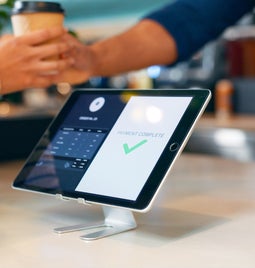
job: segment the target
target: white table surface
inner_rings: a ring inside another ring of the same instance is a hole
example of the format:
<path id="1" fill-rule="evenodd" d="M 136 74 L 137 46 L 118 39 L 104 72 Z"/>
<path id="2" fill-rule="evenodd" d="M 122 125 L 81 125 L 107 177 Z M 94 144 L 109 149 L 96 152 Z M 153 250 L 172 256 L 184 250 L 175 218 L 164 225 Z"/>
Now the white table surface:
<path id="1" fill-rule="evenodd" d="M 59 235 L 53 232 L 53 228 L 85 222 L 91 222 L 103 219 L 101 208 L 97 206 L 86 206 L 73 201 L 62 201 L 46 195 L 15 190 L 10 187 L 24 161 L 1 162 L 0 168 L 0 267 L 4 268 L 21 267 L 101 267 L 135 267 L 212 268 L 244 268 L 255 267 L 255 163 L 242 163 L 214 157 L 182 154 L 159 193 L 150 211 L 144 214 L 134 213 L 138 225 L 137 229 L 91 242 L 87 242 L 78 238 L 86 231 Z"/>

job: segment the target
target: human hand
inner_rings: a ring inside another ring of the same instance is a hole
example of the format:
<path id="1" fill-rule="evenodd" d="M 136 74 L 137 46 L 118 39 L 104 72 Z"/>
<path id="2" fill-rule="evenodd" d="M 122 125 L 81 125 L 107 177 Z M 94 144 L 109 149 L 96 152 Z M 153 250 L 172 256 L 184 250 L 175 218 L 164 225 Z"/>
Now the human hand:
<path id="1" fill-rule="evenodd" d="M 73 59 L 69 57 L 58 57 L 62 54 L 68 51 L 69 47 L 67 43 L 61 42 L 61 37 L 67 32 L 59 26 L 54 28 L 41 30 L 29 33 L 22 36 L 16 37 L 9 35 L 3 36 L 0 40 L 0 75 L 1 87 L 0 94 L 4 94 L 30 87 L 37 87 L 44 88 L 50 86 L 54 81 L 54 77 L 52 74 L 60 73 L 67 68 L 73 65 Z M 50 41 L 59 39 L 59 42 L 50 43 Z M 57 58 L 53 60 L 46 60 L 53 57 L 57 55 Z"/>
<path id="2" fill-rule="evenodd" d="M 90 47 L 90 46 L 86 45 L 75 37 L 70 34 L 66 33 L 62 38 L 62 42 L 66 43 L 68 45 L 69 49 L 66 53 L 63 53 L 63 57 L 69 57 L 73 59 L 74 63 L 72 67 L 76 69 L 86 71 L 90 73 L 93 66 L 95 62 L 94 61 L 94 57 L 93 52 Z"/>
<path id="3" fill-rule="evenodd" d="M 62 39 L 61 38 L 62 42 L 68 44 L 69 50 L 62 54 L 62 58 L 70 58 L 74 61 L 71 67 L 60 72 L 54 77 L 54 83 L 65 82 L 72 84 L 79 84 L 88 80 L 92 75 L 92 68 L 94 63 L 93 59 L 93 55 L 92 51 L 89 46 L 87 46 L 76 38 L 69 34 L 65 34 Z"/>

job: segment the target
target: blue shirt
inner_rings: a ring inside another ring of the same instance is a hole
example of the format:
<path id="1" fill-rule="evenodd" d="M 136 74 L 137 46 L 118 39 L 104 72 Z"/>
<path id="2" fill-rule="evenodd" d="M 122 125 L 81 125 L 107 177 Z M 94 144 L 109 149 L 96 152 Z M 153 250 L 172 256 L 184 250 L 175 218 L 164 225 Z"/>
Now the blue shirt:
<path id="1" fill-rule="evenodd" d="M 166 29 L 174 38 L 177 46 L 178 54 L 178 61 L 186 60 L 206 43 L 218 37 L 226 27 L 232 25 L 240 19 L 243 15 L 252 10 L 255 4 L 255 0 L 178 0 L 148 15 L 145 17 L 156 21 L 166 28 Z"/>

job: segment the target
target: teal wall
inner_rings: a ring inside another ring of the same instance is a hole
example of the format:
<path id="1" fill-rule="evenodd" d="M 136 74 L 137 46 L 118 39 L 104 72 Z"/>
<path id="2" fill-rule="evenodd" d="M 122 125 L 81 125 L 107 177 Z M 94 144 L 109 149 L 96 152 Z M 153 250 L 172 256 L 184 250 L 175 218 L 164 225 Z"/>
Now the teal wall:
<path id="1" fill-rule="evenodd" d="M 136 17 L 138 18 L 147 12 L 165 4 L 174 1 L 172 0 L 54 0 L 60 3 L 66 11 L 66 23 L 82 23 L 88 21 L 102 19 L 107 19 L 123 17 Z"/>
<path id="2" fill-rule="evenodd" d="M 119 19 L 123 19 L 135 21 L 145 14 L 168 3 L 175 1 L 176 0 L 43 0 L 46 1 L 50 1 L 59 2 L 66 11 L 65 23 L 67 27 L 71 26 L 72 29 L 75 29 L 75 26 L 85 26 L 89 23 L 94 22 L 104 23 L 106 21 L 115 20 L 114 23 Z M 9 22 L 5 28 L 4 27 L 4 32 L 8 32 L 12 30 Z M 44 1 L 42 0 L 33 0 L 36 1 Z"/>

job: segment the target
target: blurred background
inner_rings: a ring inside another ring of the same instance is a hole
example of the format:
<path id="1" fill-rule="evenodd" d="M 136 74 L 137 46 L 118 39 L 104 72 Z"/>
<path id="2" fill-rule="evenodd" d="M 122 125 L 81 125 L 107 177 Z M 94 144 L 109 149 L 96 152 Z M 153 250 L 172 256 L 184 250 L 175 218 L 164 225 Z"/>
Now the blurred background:
<path id="1" fill-rule="evenodd" d="M 166 67 L 158 66 L 152 66 L 144 70 L 127 73 L 114 77 L 107 78 L 103 77 L 96 77 L 83 84 L 75 86 L 85 88 L 178 88 L 208 88 L 212 91 L 213 96 L 206 110 L 207 121 L 205 120 L 206 126 L 236 129 L 244 131 L 253 131 L 249 135 L 249 142 L 247 146 L 254 149 L 248 158 L 253 159 L 255 149 L 253 132 L 255 128 L 254 122 L 255 110 L 254 102 L 255 98 L 255 22 L 254 11 L 245 16 L 234 26 L 228 29 L 216 40 L 208 44 L 192 57 L 189 61 Z M 7 95 L 0 100 L 0 159 L 7 159 L 27 156 L 54 116 L 58 111 L 67 97 L 73 89 L 70 85 L 65 83 L 46 89 L 27 89 L 26 91 Z M 88 44 L 115 34 L 124 30 L 132 25 L 145 14 L 154 9 L 170 2 L 169 0 L 130 0 L 126 1 L 108 0 L 64 0 L 55 2 L 60 2 L 66 12 L 65 17 L 65 26 L 73 31 L 81 41 Z M 203 150 L 215 153 L 216 144 L 210 143 L 213 148 L 209 149 L 207 137 L 214 134 L 211 129 L 209 133 L 195 132 L 185 150 L 203 152 Z M 12 32 L 8 15 L 13 1 L 0 0 L 0 33 Z M 223 97 L 219 94 L 223 94 L 230 104 L 226 109 L 224 114 L 219 113 L 218 98 Z M 232 153 L 227 152 L 226 155 L 241 159 L 239 150 Z M 229 90 L 224 93 L 221 88 L 227 86 Z M 203 145 L 201 135 L 206 139 Z M 229 83 L 220 83 L 224 80 Z"/>

